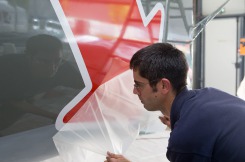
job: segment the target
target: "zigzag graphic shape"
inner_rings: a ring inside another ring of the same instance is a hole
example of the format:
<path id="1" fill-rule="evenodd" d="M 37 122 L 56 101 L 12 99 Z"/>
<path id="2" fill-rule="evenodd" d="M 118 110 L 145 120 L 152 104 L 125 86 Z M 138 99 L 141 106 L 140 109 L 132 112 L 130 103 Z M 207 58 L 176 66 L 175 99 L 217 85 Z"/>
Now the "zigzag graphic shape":
<path id="1" fill-rule="evenodd" d="M 141 0 L 136 0 L 138 7 L 143 23 L 144 26 L 146 27 L 154 17 L 158 11 L 161 11 L 161 18 L 159 38 L 159 42 L 162 42 L 163 36 L 164 26 L 165 14 L 165 10 L 163 4 L 159 2 L 155 5 L 148 15 L 146 15 L 142 5 Z"/>

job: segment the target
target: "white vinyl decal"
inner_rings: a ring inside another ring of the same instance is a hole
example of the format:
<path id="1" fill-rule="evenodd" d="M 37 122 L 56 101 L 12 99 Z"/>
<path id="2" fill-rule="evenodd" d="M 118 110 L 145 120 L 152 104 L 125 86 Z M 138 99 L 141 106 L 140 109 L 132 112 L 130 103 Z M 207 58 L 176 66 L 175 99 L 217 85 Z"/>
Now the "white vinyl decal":
<path id="1" fill-rule="evenodd" d="M 55 125 L 57 130 L 60 130 L 65 124 L 63 120 L 69 111 L 73 108 L 90 92 L 92 88 L 92 84 L 91 79 L 89 75 L 81 53 L 78 46 L 75 38 L 69 24 L 67 19 L 64 13 L 60 3 L 59 0 L 51 0 L 51 3 L 55 11 L 58 18 L 63 29 L 68 42 L 70 45 L 73 54 L 79 68 L 79 70 L 81 74 L 84 81 L 85 87 L 76 97 L 65 106 L 59 114 Z M 146 28 L 151 21 L 157 13 L 159 10 L 161 13 L 161 18 L 159 36 L 159 42 L 162 42 L 163 36 L 163 29 L 164 25 L 165 13 L 164 6 L 159 2 L 154 6 L 148 15 L 147 16 L 145 12 L 142 5 L 141 0 L 136 0 L 137 4 L 143 24 Z"/>
<path id="2" fill-rule="evenodd" d="M 92 83 L 85 64 L 78 46 L 75 38 L 69 25 L 68 20 L 67 20 L 60 4 L 58 0 L 51 0 L 51 3 L 55 11 L 58 18 L 63 29 L 69 44 L 70 44 L 70 46 L 76 62 L 77 62 L 78 67 L 82 77 L 85 85 L 84 89 L 70 102 L 65 106 L 59 114 L 56 121 L 55 125 L 57 130 L 59 130 L 63 127 L 65 123 L 63 121 L 64 118 L 67 113 L 75 106 L 91 91 L 92 87 Z"/>
<path id="3" fill-rule="evenodd" d="M 144 25 L 146 27 L 150 22 L 159 10 L 161 11 L 161 18 L 159 38 L 159 42 L 162 42 L 163 36 L 163 30 L 164 32 L 163 26 L 164 28 L 165 13 L 164 6 L 159 2 L 156 4 L 147 16 L 146 15 L 142 5 L 141 0 L 136 0 L 140 14 Z"/>

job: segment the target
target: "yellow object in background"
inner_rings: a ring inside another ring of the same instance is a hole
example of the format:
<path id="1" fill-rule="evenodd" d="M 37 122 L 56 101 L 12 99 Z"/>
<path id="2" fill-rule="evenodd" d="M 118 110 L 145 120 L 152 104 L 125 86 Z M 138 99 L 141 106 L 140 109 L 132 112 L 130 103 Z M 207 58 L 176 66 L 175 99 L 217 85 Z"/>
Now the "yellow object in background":
<path id="1" fill-rule="evenodd" d="M 245 56 L 245 38 L 241 38 L 240 41 L 240 55 L 241 55 Z"/>

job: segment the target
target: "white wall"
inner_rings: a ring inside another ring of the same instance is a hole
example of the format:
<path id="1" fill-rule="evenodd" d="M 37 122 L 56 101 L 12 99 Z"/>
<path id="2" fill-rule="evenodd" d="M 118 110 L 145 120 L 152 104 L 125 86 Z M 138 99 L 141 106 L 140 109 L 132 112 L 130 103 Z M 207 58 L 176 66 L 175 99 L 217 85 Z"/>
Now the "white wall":
<path id="1" fill-rule="evenodd" d="M 236 95 L 236 86 L 237 80 L 235 64 L 237 55 L 238 40 L 237 36 L 239 32 L 237 26 L 238 26 L 236 18 L 226 18 L 219 19 L 215 19 L 209 22 L 205 29 L 204 52 L 204 87 L 210 86 L 218 88 L 231 94 Z M 231 0 L 223 7 L 224 11 L 225 12 L 221 13 L 224 17 L 229 15 L 245 14 L 245 0 Z M 228 0 L 202 0 L 202 15 L 208 16 Z"/>
<path id="2" fill-rule="evenodd" d="M 205 87 L 214 87 L 224 91 L 233 95 L 237 94 L 236 93 L 236 69 L 234 65 L 236 61 L 237 41 L 236 35 L 237 29 L 237 25 L 236 18 L 231 18 L 227 19 L 217 19 L 210 22 L 205 31 L 205 53 L 204 84 Z"/>

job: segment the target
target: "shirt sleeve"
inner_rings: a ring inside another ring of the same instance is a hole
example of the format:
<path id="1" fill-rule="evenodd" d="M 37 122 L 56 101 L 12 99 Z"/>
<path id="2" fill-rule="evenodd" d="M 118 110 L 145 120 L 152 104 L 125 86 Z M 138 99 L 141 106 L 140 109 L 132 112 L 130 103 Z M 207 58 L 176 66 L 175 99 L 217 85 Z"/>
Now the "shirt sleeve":
<path id="1" fill-rule="evenodd" d="M 170 162 L 211 162 L 211 158 L 209 157 L 207 157 L 193 153 L 180 153 L 171 151 L 167 151 L 167 157 Z"/>

